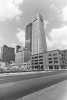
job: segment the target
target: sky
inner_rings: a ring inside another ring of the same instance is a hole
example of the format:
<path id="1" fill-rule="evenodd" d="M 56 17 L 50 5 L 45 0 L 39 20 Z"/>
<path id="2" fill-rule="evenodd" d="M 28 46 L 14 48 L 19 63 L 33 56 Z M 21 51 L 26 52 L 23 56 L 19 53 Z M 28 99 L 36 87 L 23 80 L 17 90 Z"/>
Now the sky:
<path id="1" fill-rule="evenodd" d="M 32 21 L 32 18 L 36 16 L 37 12 L 41 12 L 43 14 L 44 20 L 44 26 L 46 35 L 47 47 L 49 50 L 56 49 L 67 49 L 67 0 L 0 0 L 0 47 L 4 44 L 8 44 L 6 45 L 14 47 L 18 44 L 25 46 L 23 45 L 25 45 L 25 28 L 26 24 Z M 45 25 L 45 21 L 46 23 L 46 28 Z"/>

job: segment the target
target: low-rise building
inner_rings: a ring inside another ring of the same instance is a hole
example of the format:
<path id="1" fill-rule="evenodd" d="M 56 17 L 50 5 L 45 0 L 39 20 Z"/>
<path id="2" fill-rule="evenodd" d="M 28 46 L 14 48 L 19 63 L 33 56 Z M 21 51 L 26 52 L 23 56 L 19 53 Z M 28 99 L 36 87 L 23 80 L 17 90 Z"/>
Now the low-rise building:
<path id="1" fill-rule="evenodd" d="M 13 61 L 15 61 L 15 49 L 11 47 L 9 47 L 6 45 L 4 45 L 1 49 L 1 61 L 6 62 L 4 63 L 9 63 Z"/>
<path id="2" fill-rule="evenodd" d="M 62 55 L 61 62 L 62 68 L 67 69 L 67 50 L 62 50 Z"/>
<path id="3" fill-rule="evenodd" d="M 24 63 L 23 65 L 24 67 L 23 66 L 23 71 L 32 71 L 31 63 L 30 59 L 29 61 Z"/>
<path id="4" fill-rule="evenodd" d="M 67 68 L 67 50 L 51 50 L 53 51 L 49 51 L 45 54 L 46 60 L 45 58 L 46 62 L 45 60 L 46 66 L 49 70 L 50 69 L 63 69 Z"/>
<path id="5" fill-rule="evenodd" d="M 41 54 L 36 54 L 31 57 L 32 70 L 43 70 L 47 69 L 45 63 L 45 61 L 46 57 L 45 59 L 46 55 L 43 54 L 45 53 L 39 53 Z"/>

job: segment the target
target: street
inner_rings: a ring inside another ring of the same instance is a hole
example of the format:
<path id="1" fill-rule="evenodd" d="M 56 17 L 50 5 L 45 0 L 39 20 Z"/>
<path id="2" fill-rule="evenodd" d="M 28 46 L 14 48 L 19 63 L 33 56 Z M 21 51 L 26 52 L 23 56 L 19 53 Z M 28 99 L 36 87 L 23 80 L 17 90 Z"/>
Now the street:
<path id="1" fill-rule="evenodd" d="M 57 71 L 53 72 L 46 72 L 32 73 L 28 74 L 30 73 L 26 74 L 20 74 L 16 75 L 18 74 L 12 75 L 5 75 L 0 77 L 0 100 L 15 100 L 21 97 L 23 97 L 35 92 L 40 91 L 40 90 L 45 88 L 46 89 L 50 86 L 52 86 L 58 83 L 59 82 L 63 81 L 67 79 L 67 71 Z"/>

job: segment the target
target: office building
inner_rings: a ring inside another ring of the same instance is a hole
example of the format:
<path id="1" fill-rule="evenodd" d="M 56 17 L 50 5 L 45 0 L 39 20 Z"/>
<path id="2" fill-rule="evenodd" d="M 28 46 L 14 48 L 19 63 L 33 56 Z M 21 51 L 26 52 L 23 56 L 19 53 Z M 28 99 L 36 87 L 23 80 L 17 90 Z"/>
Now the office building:
<path id="1" fill-rule="evenodd" d="M 32 66 L 32 70 L 46 70 L 47 69 L 45 61 L 47 60 L 45 60 L 46 58 L 45 54 L 43 53 L 39 53 L 41 54 L 36 54 L 32 56 L 32 60 L 31 64 Z"/>
<path id="2" fill-rule="evenodd" d="M 33 20 L 32 25 L 32 55 L 33 55 L 46 52 L 47 50 L 46 39 L 44 27 L 44 20 L 41 14 L 37 14 L 36 18 Z"/>
<path id="3" fill-rule="evenodd" d="M 22 47 L 18 45 L 17 47 L 16 45 L 16 49 L 15 60 L 16 65 L 22 65 L 24 62 L 24 51 Z"/>
<path id="4" fill-rule="evenodd" d="M 24 55 L 24 62 L 28 62 L 31 58 L 32 46 L 32 23 L 30 23 L 26 25 L 25 40 L 25 44 Z"/>
<path id="5" fill-rule="evenodd" d="M 62 54 L 61 63 L 62 67 L 61 65 L 62 69 L 67 69 L 67 50 L 65 49 L 66 50 L 61 50 Z"/>
<path id="6" fill-rule="evenodd" d="M 24 49 L 24 61 L 25 63 L 29 61 L 30 59 L 31 61 L 31 53 L 29 49 L 25 48 Z"/>
<path id="7" fill-rule="evenodd" d="M 46 66 L 48 69 L 53 69 L 51 70 L 56 69 L 67 69 L 67 50 L 54 50 L 50 51 L 49 50 L 46 54 L 45 52 L 46 62 L 45 60 Z"/>
<path id="8" fill-rule="evenodd" d="M 26 25 L 26 29 L 25 40 L 25 49 L 26 47 L 28 51 L 29 50 L 31 53 L 32 49 L 32 23 L 30 23 Z"/>
<path id="9" fill-rule="evenodd" d="M 15 49 L 11 47 L 9 47 L 6 45 L 4 45 L 1 49 L 1 59 L 3 62 L 10 63 L 14 61 L 15 61 Z"/>
<path id="10" fill-rule="evenodd" d="M 31 58 L 32 66 L 33 70 L 44 70 L 46 68 L 45 63 L 45 58 L 44 54 L 47 50 L 46 39 L 44 27 L 44 22 L 43 18 L 41 14 L 38 14 L 34 20 L 33 19 L 32 26 L 32 51 L 31 55 L 33 56 L 31 56 L 32 60 Z"/>

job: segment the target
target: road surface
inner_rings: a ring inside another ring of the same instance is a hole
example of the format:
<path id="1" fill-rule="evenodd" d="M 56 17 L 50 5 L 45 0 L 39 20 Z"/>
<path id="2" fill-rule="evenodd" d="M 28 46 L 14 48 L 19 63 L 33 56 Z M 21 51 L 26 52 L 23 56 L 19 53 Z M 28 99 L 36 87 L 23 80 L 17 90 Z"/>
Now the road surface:
<path id="1" fill-rule="evenodd" d="M 12 75 L 14 74 L 6 75 L 8 74 L 1 76 L 0 77 L 0 100 L 16 100 L 18 98 L 23 96 L 23 97 L 29 94 L 40 90 L 41 89 L 48 87 L 62 81 L 67 80 L 67 71 L 56 71 L 52 72 L 41 72 L 37 73 L 39 72 L 34 73 L 30 73 L 26 74 L 28 73 L 24 74 L 16 74 Z"/>

